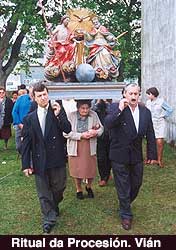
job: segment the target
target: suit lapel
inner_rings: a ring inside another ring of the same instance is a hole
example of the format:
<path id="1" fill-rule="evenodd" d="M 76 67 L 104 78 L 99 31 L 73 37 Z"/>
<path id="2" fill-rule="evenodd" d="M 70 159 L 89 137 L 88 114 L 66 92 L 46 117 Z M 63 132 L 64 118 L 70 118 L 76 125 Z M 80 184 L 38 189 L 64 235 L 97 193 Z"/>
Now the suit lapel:
<path id="1" fill-rule="evenodd" d="M 139 105 L 139 125 L 138 134 L 140 134 L 143 130 L 143 125 L 145 125 L 145 113 L 143 108 Z"/>
<path id="2" fill-rule="evenodd" d="M 33 125 L 34 129 L 37 131 L 37 135 L 38 133 L 41 138 L 43 137 L 43 136 L 41 128 L 38 117 L 37 112 L 37 108 L 34 112 L 34 114 L 32 118 L 33 118 Z"/>

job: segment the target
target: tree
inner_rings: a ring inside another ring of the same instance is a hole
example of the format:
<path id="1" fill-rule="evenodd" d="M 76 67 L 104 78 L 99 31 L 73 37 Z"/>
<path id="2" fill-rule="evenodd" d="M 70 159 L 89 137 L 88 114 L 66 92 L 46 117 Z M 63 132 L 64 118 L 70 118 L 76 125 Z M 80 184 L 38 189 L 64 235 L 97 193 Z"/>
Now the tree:
<path id="1" fill-rule="evenodd" d="M 39 53 L 42 48 L 38 42 L 45 36 L 45 31 L 43 28 L 43 21 L 41 17 L 36 13 L 40 10 L 36 6 L 36 0 L 22 0 L 24 1 L 16 0 L 11 1 L 1 1 L 0 6 L 1 22 L 3 25 L 0 29 L 0 62 L 0 85 L 5 85 L 6 80 L 9 75 L 14 69 L 18 61 L 20 61 L 21 67 L 25 67 L 26 69 L 34 53 Z M 26 47 L 24 51 L 21 51 L 21 47 L 25 38 L 26 40 Z M 29 48 L 33 50 L 32 56 L 29 49 Z"/>
<path id="2" fill-rule="evenodd" d="M 20 68 L 24 68 L 27 73 L 29 64 L 37 55 L 43 51 L 43 40 L 46 39 L 47 34 L 43 17 L 39 13 L 40 9 L 37 5 L 37 0 L 8 0 L 0 2 L 0 19 L 4 26 L 0 27 L 0 85 L 5 85 L 8 76 L 14 69 L 18 62 L 20 63 Z M 69 7 L 86 7 L 95 11 L 102 21 L 111 32 L 117 35 L 125 31 L 129 31 L 124 37 L 120 38 L 120 44 L 117 48 L 121 50 L 123 66 L 123 77 L 128 77 L 133 78 L 138 77 L 140 80 L 140 60 L 141 56 L 140 49 L 140 32 L 136 32 L 136 26 L 132 23 L 141 19 L 141 0 L 111 0 L 107 1 L 97 0 L 69 0 L 65 1 L 51 0 L 46 0 L 42 2 L 46 9 L 46 14 L 50 10 L 50 15 L 47 20 L 55 25 L 68 8 Z M 25 44 L 25 48 L 21 51 L 22 44 Z"/>

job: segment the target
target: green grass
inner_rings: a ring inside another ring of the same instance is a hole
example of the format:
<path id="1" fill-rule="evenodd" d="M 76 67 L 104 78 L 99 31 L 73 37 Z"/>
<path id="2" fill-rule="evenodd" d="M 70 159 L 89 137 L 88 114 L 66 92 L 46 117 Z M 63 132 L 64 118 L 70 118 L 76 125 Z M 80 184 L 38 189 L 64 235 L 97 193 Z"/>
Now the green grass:
<path id="1" fill-rule="evenodd" d="M 134 220 L 132 230 L 128 232 L 124 231 L 121 227 L 119 218 L 117 212 L 118 206 L 118 202 L 113 180 L 109 182 L 107 187 L 102 188 L 98 186 L 98 174 L 95 180 L 93 188 L 95 195 L 95 199 L 91 199 L 77 200 L 75 196 L 75 190 L 72 179 L 68 176 L 67 188 L 66 189 L 64 199 L 60 206 L 60 210 L 61 214 L 57 224 L 53 231 L 53 234 L 68 235 L 126 235 L 127 233 L 133 235 L 140 234 L 153 235 L 172 235 L 176 234 L 176 168 L 175 164 L 176 158 L 176 150 L 165 144 L 164 159 L 166 167 L 162 170 L 157 166 L 145 166 L 144 171 L 144 176 L 143 185 L 138 196 L 133 205 Z M 41 225 L 41 217 L 39 204 L 35 189 L 34 180 L 33 176 L 29 178 L 24 177 L 21 171 L 21 163 L 16 154 L 14 142 L 14 136 L 9 140 L 9 148 L 7 151 L 3 150 L 3 141 L 0 141 L 0 235 L 37 235 L 42 234 Z M 7 164 L 1 164 L 4 160 Z"/>

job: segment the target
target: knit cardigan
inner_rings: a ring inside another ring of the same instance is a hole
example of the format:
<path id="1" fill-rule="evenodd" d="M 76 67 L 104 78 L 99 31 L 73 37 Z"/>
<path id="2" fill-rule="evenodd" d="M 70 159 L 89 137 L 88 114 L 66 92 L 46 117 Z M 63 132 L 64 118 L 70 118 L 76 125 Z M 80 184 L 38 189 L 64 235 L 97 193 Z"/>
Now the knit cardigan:
<path id="1" fill-rule="evenodd" d="M 81 133 L 77 132 L 77 111 L 73 112 L 72 112 L 68 115 L 68 119 L 70 122 L 72 127 L 72 131 L 70 133 L 66 134 L 64 132 L 64 137 L 67 138 L 67 152 L 69 156 L 77 156 L 77 142 L 81 140 Z M 104 130 L 104 128 L 99 119 L 97 113 L 91 110 L 90 110 L 88 118 L 88 130 L 91 129 L 98 124 L 100 125 L 99 129 L 97 129 L 98 134 L 97 135 L 98 137 L 101 136 Z M 91 155 L 96 155 L 97 139 L 97 137 L 92 137 L 94 138 L 90 138 L 90 149 Z"/>

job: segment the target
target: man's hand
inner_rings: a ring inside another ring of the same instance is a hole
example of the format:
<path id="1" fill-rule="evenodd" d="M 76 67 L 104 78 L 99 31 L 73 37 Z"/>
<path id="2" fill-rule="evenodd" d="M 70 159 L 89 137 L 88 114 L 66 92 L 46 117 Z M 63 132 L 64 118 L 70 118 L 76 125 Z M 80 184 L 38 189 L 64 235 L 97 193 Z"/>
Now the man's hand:
<path id="1" fill-rule="evenodd" d="M 58 116 L 60 112 L 61 108 L 60 104 L 59 103 L 54 101 L 54 102 L 51 103 L 52 108 L 54 112 L 55 116 Z"/>
<path id="2" fill-rule="evenodd" d="M 18 127 L 21 129 L 23 129 L 23 124 L 21 123 L 17 125 L 19 126 Z"/>
<path id="3" fill-rule="evenodd" d="M 32 172 L 34 172 L 32 168 L 28 168 L 28 169 L 23 170 L 24 175 L 28 177 L 34 173 Z"/>
<path id="4" fill-rule="evenodd" d="M 128 101 L 126 98 L 124 98 L 120 100 L 119 104 L 119 108 L 122 112 L 124 108 L 127 107 L 129 102 Z"/>

